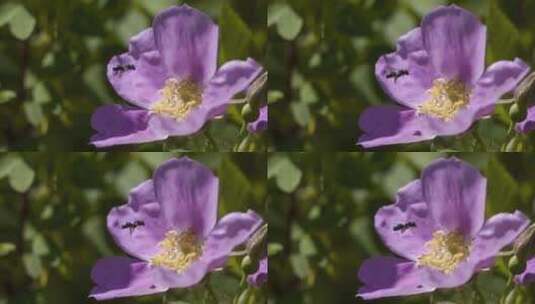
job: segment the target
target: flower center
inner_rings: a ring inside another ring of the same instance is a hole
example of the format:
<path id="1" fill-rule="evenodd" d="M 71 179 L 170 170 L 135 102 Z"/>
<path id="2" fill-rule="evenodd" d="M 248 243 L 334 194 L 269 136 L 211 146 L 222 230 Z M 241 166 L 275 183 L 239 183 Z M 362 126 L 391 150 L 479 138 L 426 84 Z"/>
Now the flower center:
<path id="1" fill-rule="evenodd" d="M 164 239 L 158 244 L 161 249 L 159 253 L 152 257 L 150 261 L 151 265 L 163 267 L 170 269 L 178 273 L 182 272 L 190 266 L 194 262 L 199 259 L 202 254 L 202 246 L 196 235 L 189 231 L 184 232 L 168 231 L 166 234 Z"/>
<path id="2" fill-rule="evenodd" d="M 447 233 L 443 231 L 437 231 L 433 233 L 433 238 L 425 244 L 426 249 L 426 253 L 420 256 L 417 261 L 418 265 L 427 266 L 441 271 L 447 274 L 455 270 L 457 266 L 467 258 L 469 254 L 469 246 L 462 235 L 455 232 L 451 233 Z"/>
<path id="3" fill-rule="evenodd" d="M 459 110 L 467 105 L 470 99 L 469 92 L 465 85 L 460 80 L 448 80 L 440 78 L 435 80 L 432 87 L 427 91 L 431 98 L 418 107 L 418 112 L 439 118 L 445 121 L 453 119 Z"/>
<path id="4" fill-rule="evenodd" d="M 177 120 L 181 120 L 187 116 L 193 109 L 201 104 L 202 96 L 201 88 L 195 83 L 189 80 L 184 80 L 180 81 L 176 79 L 172 78 L 167 80 L 165 85 L 161 92 L 163 97 L 162 99 L 153 105 L 151 110 L 156 113 L 171 116 Z"/>

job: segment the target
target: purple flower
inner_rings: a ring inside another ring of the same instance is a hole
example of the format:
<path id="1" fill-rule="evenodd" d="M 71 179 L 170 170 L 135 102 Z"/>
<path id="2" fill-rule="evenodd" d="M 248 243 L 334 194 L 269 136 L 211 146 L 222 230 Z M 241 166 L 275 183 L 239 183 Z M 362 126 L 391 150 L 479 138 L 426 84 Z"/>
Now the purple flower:
<path id="1" fill-rule="evenodd" d="M 359 270 L 358 277 L 365 285 L 359 289 L 358 296 L 367 299 L 417 294 L 431 292 L 438 288 L 452 288 L 466 283 L 474 273 L 491 266 L 495 257 L 502 248 L 510 244 L 528 226 L 529 221 L 521 212 L 497 214 L 485 222 L 486 179 L 473 167 L 455 158 L 439 159 L 423 170 L 421 178 L 410 183 L 398 191 L 395 204 L 380 208 L 375 217 L 375 227 L 386 246 L 400 257 L 374 257 L 364 262 Z"/>
<path id="2" fill-rule="evenodd" d="M 141 32 L 130 40 L 128 52 L 112 58 L 108 65 L 107 76 L 115 91 L 134 106 L 106 105 L 101 107 L 93 114 L 91 125 L 98 132 L 91 139 L 91 143 L 97 147 L 148 142 L 166 139 L 170 136 L 183 136 L 195 133 L 200 130 L 207 121 L 224 113 L 229 102 L 234 95 L 246 89 L 249 85 L 261 72 L 261 67 L 253 60 L 227 62 L 216 71 L 219 29 L 207 15 L 186 5 L 181 5 L 164 10 L 155 17 L 152 27 Z"/>
<path id="3" fill-rule="evenodd" d="M 376 64 L 376 77 L 387 94 L 399 104 L 375 106 L 364 111 L 360 117 L 359 124 L 364 133 L 357 143 L 365 148 L 430 140 L 438 136 L 448 136 L 462 133 L 468 130 L 475 121 L 493 113 L 496 102 L 502 95 L 512 90 L 529 71 L 529 67 L 519 59 L 497 62 L 484 71 L 486 39 L 486 28 L 472 13 L 453 5 L 448 7 L 442 6 L 425 16 L 420 27 L 414 29 L 399 39 L 396 52 L 381 57 Z"/>
<path id="4" fill-rule="evenodd" d="M 248 275 L 247 280 L 248 284 L 253 286 L 255 287 L 259 287 L 265 283 L 267 282 L 268 276 L 268 259 L 267 255 L 261 259 L 257 270 L 255 273 Z"/>
<path id="5" fill-rule="evenodd" d="M 126 204 L 112 209 L 108 215 L 107 222 L 108 229 L 115 241 L 131 257 L 107 257 L 98 261 L 92 270 L 91 277 L 96 285 L 89 296 L 99 300 L 130 296 L 146 295 L 163 292 L 171 288 L 185 288 L 199 283 L 207 273 L 223 266 L 234 247 L 243 244 L 262 224 L 261 218 L 251 210 L 245 213 L 229 213 L 217 222 L 218 192 L 218 180 L 209 169 L 198 163 L 187 158 L 169 160 L 156 169 L 153 178 L 142 183 L 131 191 Z"/>
<path id="6" fill-rule="evenodd" d="M 527 133 L 531 131 L 535 130 L 535 106 L 531 106 L 533 107 L 528 108 L 527 115 L 525 119 L 523 121 L 516 124 L 515 129 L 518 133 Z"/>
<path id="7" fill-rule="evenodd" d="M 259 115 L 255 121 L 248 124 L 247 126 L 247 130 L 251 133 L 256 133 L 261 132 L 267 129 L 268 125 L 268 106 L 266 105 L 261 107 L 259 111 Z"/>
<path id="8" fill-rule="evenodd" d="M 525 270 L 520 274 L 515 276 L 514 281 L 518 284 L 527 284 L 535 282 L 535 256 L 527 261 Z"/>

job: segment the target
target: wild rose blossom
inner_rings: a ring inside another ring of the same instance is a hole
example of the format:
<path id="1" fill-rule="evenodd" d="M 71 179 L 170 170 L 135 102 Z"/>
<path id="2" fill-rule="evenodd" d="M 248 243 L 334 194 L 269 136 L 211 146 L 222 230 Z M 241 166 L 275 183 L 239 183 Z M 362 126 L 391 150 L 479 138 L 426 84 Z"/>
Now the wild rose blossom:
<path id="1" fill-rule="evenodd" d="M 365 261 L 360 268 L 358 276 L 364 285 L 358 292 L 358 296 L 367 299 L 418 294 L 431 292 L 439 288 L 451 288 L 459 286 L 469 281 L 473 274 L 492 265 L 494 259 L 502 248 L 512 243 L 529 224 L 528 218 L 520 212 L 496 214 L 485 222 L 486 179 L 473 167 L 455 158 L 437 160 L 423 170 L 421 178 L 410 183 L 399 190 L 394 204 L 379 209 L 375 217 L 375 228 L 387 247 L 399 257 L 374 257 Z"/>
<path id="2" fill-rule="evenodd" d="M 200 282 L 207 273 L 223 266 L 231 252 L 235 247 L 244 243 L 263 224 L 261 219 L 254 211 L 229 213 L 217 222 L 218 192 L 219 181 L 207 167 L 187 158 L 169 160 L 156 169 L 153 178 L 144 182 L 131 190 L 127 204 L 112 209 L 108 215 L 107 222 L 108 229 L 115 241 L 130 257 L 107 257 L 98 261 L 92 270 L 91 277 L 96 285 L 90 293 L 90 297 L 100 300 L 131 296 L 145 295 L 163 292 L 171 288 L 183 288 L 192 286 Z"/>
<path id="3" fill-rule="evenodd" d="M 363 112 L 358 123 L 364 133 L 357 143 L 365 148 L 430 140 L 438 136 L 448 136 L 462 133 L 468 130 L 474 122 L 493 113 L 497 100 L 504 94 L 514 89 L 529 71 L 529 67 L 520 59 L 496 62 L 485 71 L 486 28 L 472 13 L 454 5 L 439 7 L 424 17 L 420 27 L 412 30 L 400 38 L 395 52 L 381 57 L 376 64 L 376 76 L 384 91 L 400 105 L 384 105 L 371 107 Z"/>
<path id="4" fill-rule="evenodd" d="M 255 121 L 248 124 L 247 126 L 247 130 L 251 133 L 257 133 L 262 132 L 266 130 L 268 126 L 268 106 L 266 105 L 260 108 L 258 117 Z"/>
<path id="5" fill-rule="evenodd" d="M 148 142 L 166 139 L 170 136 L 183 136 L 195 133 L 201 129 L 207 121 L 223 114 L 229 102 L 234 95 L 246 89 L 261 72 L 262 68 L 251 58 L 244 61 L 229 61 L 217 70 L 217 63 L 219 28 L 207 15 L 186 5 L 181 5 L 164 10 L 155 17 L 152 27 L 141 32 L 130 40 L 128 52 L 112 58 L 108 65 L 107 72 L 108 79 L 117 93 L 134 106 L 106 105 L 97 109 L 92 118 L 92 127 L 98 132 L 91 139 L 91 143 L 97 147 Z"/>

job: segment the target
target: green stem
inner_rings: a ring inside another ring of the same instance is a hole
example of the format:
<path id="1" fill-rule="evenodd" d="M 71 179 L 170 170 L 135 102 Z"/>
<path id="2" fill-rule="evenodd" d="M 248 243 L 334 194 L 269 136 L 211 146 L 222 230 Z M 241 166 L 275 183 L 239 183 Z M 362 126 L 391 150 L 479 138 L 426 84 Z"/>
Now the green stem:
<path id="1" fill-rule="evenodd" d="M 164 294 L 163 292 L 162 300 L 162 304 L 167 304 L 167 292 L 165 292 Z"/>
<path id="2" fill-rule="evenodd" d="M 429 299 L 429 303 L 432 304 L 434 304 L 434 293 L 430 293 Z"/>

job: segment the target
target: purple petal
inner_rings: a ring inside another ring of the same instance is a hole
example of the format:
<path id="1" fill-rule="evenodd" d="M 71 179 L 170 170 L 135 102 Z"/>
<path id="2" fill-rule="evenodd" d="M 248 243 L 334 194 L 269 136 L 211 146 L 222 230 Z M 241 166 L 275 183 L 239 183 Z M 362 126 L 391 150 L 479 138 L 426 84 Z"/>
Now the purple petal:
<path id="1" fill-rule="evenodd" d="M 358 144 L 365 148 L 370 148 L 387 145 L 418 142 L 432 139 L 436 136 L 430 132 L 425 122 L 425 120 L 418 116 L 415 110 L 407 108 L 395 106 L 375 106 L 367 109 L 362 113 L 359 119 L 359 125 L 364 133 L 359 139 Z"/>
<path id="2" fill-rule="evenodd" d="M 446 274 L 440 270 L 435 269 L 427 267 L 424 268 L 427 274 L 427 278 L 430 283 L 438 288 L 452 288 L 464 285 L 466 283 L 470 280 L 477 269 L 483 265 L 481 264 L 475 264 L 468 260 L 467 260 L 457 265 L 456 269 L 452 272 Z"/>
<path id="3" fill-rule="evenodd" d="M 521 122 L 516 124 L 515 129 L 517 132 L 522 133 L 527 133 L 532 131 L 535 130 L 535 106 L 531 106 L 533 107 L 528 108 L 527 115 L 525 119 Z"/>
<path id="4" fill-rule="evenodd" d="M 260 261 L 258 268 L 256 272 L 250 275 L 248 275 L 247 280 L 248 284 L 258 288 L 259 287 L 267 282 L 268 278 L 268 258 L 266 257 Z"/>
<path id="5" fill-rule="evenodd" d="M 404 210 L 408 208 L 410 205 L 425 202 L 423 196 L 423 192 L 421 184 L 421 180 L 417 179 L 400 188 L 396 194 L 396 200 L 395 205 Z"/>
<path id="6" fill-rule="evenodd" d="M 118 145 L 149 142 L 160 140 L 167 138 L 167 135 L 154 125 L 153 116 L 147 110 L 136 108 L 117 105 L 106 105 L 98 108 L 93 114 L 91 121 L 92 128 L 96 130 L 97 134 L 93 135 L 90 142 L 98 148 Z"/>
<path id="7" fill-rule="evenodd" d="M 433 238 L 433 233 L 437 227 L 430 216 L 426 203 L 416 203 L 403 208 L 397 205 L 391 205 L 380 208 L 375 216 L 375 229 L 382 239 L 385 245 L 393 252 L 400 256 L 414 261 L 426 251 L 425 243 Z"/>
<path id="8" fill-rule="evenodd" d="M 525 269 L 521 274 L 517 275 L 516 275 L 514 279 L 517 284 L 527 284 L 535 282 L 535 258 L 531 258 L 526 264 L 526 268 Z"/>
<path id="9" fill-rule="evenodd" d="M 218 116 L 223 114 L 228 103 L 233 96 L 247 89 L 254 80 L 259 76 L 262 71 L 262 67 L 255 61 L 249 58 L 245 61 L 230 61 L 221 66 L 213 78 L 210 79 L 203 93 L 203 106 L 209 109 L 210 117 Z"/>
<path id="10" fill-rule="evenodd" d="M 180 273 L 160 267 L 156 267 L 154 271 L 155 273 L 154 277 L 165 286 L 169 286 L 169 288 L 185 288 L 193 286 L 201 282 L 209 270 L 207 264 L 203 261 L 199 260 L 194 262 L 186 269 Z"/>
<path id="11" fill-rule="evenodd" d="M 255 121 L 248 124 L 247 127 L 248 132 L 253 133 L 258 133 L 263 131 L 267 129 L 268 123 L 268 106 L 266 105 L 262 107 L 261 107 L 259 111 L 259 115 Z"/>
<path id="12" fill-rule="evenodd" d="M 477 260 L 484 260 L 496 256 L 502 248 L 512 243 L 525 229 L 529 224 L 529 219 L 522 213 L 518 211 L 512 214 L 507 213 L 503 213 L 495 215 L 488 220 L 480 231 L 476 236 L 474 240 L 470 256 L 470 259 Z"/>
<path id="13" fill-rule="evenodd" d="M 528 65 L 518 58 L 513 61 L 503 61 L 497 62 L 490 66 L 480 79 L 477 82 L 471 97 L 471 105 L 477 109 L 479 117 L 489 115 L 493 112 L 497 100 L 503 95 L 515 89 L 521 80 L 528 74 L 530 69 Z"/>
<path id="14" fill-rule="evenodd" d="M 466 163 L 455 158 L 448 159 L 439 159 L 423 170 L 422 177 L 423 194 L 432 216 L 437 223 L 448 231 L 456 231 L 461 233 L 468 237 L 475 236 L 483 225 L 484 221 L 485 202 L 486 192 L 486 179 L 473 167 Z"/>
<path id="15" fill-rule="evenodd" d="M 107 76 L 109 81 L 117 93 L 124 99 L 133 104 L 149 110 L 152 104 L 161 99 L 160 89 L 164 87 L 167 76 L 166 69 L 157 50 L 140 54 L 138 58 L 133 57 L 127 53 L 113 57 L 108 64 L 107 69 Z"/>
<path id="16" fill-rule="evenodd" d="M 158 243 L 165 238 L 166 228 L 159 217 L 160 213 L 160 208 L 159 204 L 156 200 L 152 181 L 148 180 L 130 191 L 128 203 L 118 207 L 113 208 L 108 215 L 107 220 L 108 229 L 115 241 L 124 251 L 130 255 L 149 262 L 149 259 L 159 251 Z M 134 224 L 134 229 L 130 224 Z"/>
<path id="17" fill-rule="evenodd" d="M 154 34 L 152 28 L 148 28 L 139 33 L 133 37 L 129 41 L 129 54 L 137 59 L 140 55 L 144 53 L 153 51 L 157 51 L 155 43 Z"/>
<path id="18" fill-rule="evenodd" d="M 155 275 L 148 263 L 125 257 L 108 257 L 97 261 L 91 272 L 91 277 L 96 286 L 91 291 L 89 296 L 98 300 L 104 300 L 132 296 L 140 296 L 164 292 L 169 288 L 161 284 L 155 279 Z"/>
<path id="19" fill-rule="evenodd" d="M 217 218 L 218 192 L 219 181 L 208 168 L 196 161 L 190 159 L 186 157 L 178 159 L 172 159 L 166 162 L 156 169 L 153 179 L 157 199 L 160 203 L 162 215 L 166 222 L 169 228 L 173 228 L 180 231 L 191 230 L 201 238 L 207 236 L 214 226 Z"/>
<path id="20" fill-rule="evenodd" d="M 248 212 L 244 213 L 238 212 L 230 213 L 221 218 L 220 220 L 205 240 L 202 259 L 208 262 L 213 267 L 220 259 L 229 255 L 234 248 L 246 242 L 262 223 L 262 218 L 254 212 L 249 210 Z"/>
<path id="21" fill-rule="evenodd" d="M 217 60 L 219 29 L 217 25 L 205 14 L 186 5 L 182 5 L 167 9 L 159 13 L 154 19 L 153 26 L 156 45 L 168 70 L 171 75 L 180 79 L 188 78 L 198 83 L 203 84 L 207 82 L 215 73 L 217 66 Z"/>
<path id="22" fill-rule="evenodd" d="M 431 58 L 435 70 L 448 79 L 459 79 L 468 85 L 473 85 L 482 74 L 484 70 L 484 66 L 486 41 L 486 27 L 470 12 L 454 5 L 446 7 L 442 6 L 425 16 L 422 23 L 422 30 L 424 45 Z"/>
<path id="23" fill-rule="evenodd" d="M 374 257 L 365 261 L 361 266 L 359 270 L 358 276 L 361 282 L 365 285 L 359 289 L 357 296 L 367 300 L 387 297 L 413 295 L 435 291 L 435 287 L 427 281 L 425 268 L 420 268 L 414 262 L 394 257 Z"/>
<path id="24" fill-rule="evenodd" d="M 420 28 L 416 28 L 399 39 L 396 52 L 382 56 L 378 61 L 375 68 L 376 77 L 387 94 L 399 103 L 408 107 L 416 109 L 417 106 L 428 99 L 427 91 L 432 85 L 435 74 L 434 69 L 429 59 L 427 52 L 423 49 L 421 32 Z M 403 70 L 408 74 L 399 74 Z"/>

